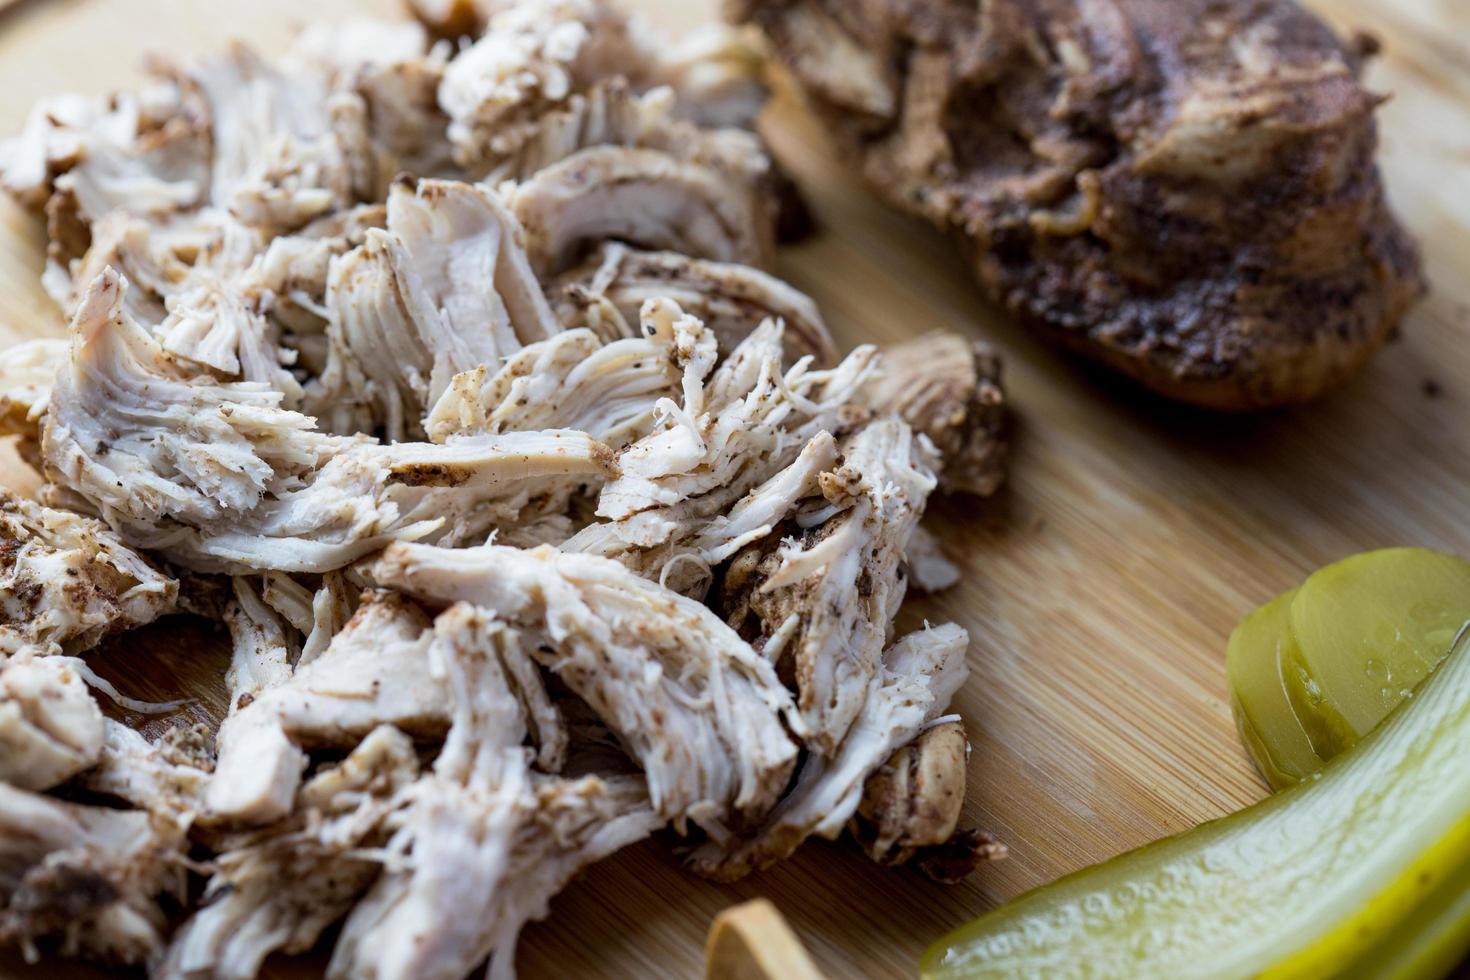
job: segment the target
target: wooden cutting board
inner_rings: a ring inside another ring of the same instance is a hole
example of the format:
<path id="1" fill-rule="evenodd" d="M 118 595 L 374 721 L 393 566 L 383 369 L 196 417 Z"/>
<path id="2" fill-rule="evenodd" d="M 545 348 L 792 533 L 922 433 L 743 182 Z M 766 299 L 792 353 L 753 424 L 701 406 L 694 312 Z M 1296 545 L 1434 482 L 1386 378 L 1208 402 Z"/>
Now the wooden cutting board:
<path id="1" fill-rule="evenodd" d="M 909 603 L 906 622 L 956 620 L 972 632 L 971 679 L 957 700 L 974 746 L 965 816 L 1009 844 L 1011 857 L 950 888 L 875 866 L 844 844 L 810 843 L 793 860 L 727 888 L 685 874 L 666 839 L 631 848 L 593 869 L 554 902 L 551 919 L 526 931 L 518 960 L 524 977 L 690 977 L 700 973 L 703 936 L 715 912 L 760 894 L 777 903 L 831 978 L 911 975 L 923 946 L 952 926 L 1053 877 L 1253 802 L 1264 793 L 1237 740 L 1224 690 L 1223 651 L 1228 631 L 1249 610 L 1319 565 L 1358 550 L 1404 543 L 1470 553 L 1470 6 L 1459 0 L 1319 0 L 1315 5 L 1341 27 L 1371 29 L 1386 45 L 1368 80 L 1395 97 L 1381 112 L 1384 166 L 1393 204 L 1422 241 L 1433 292 L 1362 378 L 1314 407 L 1253 418 L 1218 418 L 1156 400 L 1047 350 L 982 302 L 965 268 L 937 233 L 875 205 L 840 167 L 813 121 L 784 93 L 770 110 L 765 131 L 814 204 L 821 233 L 781 256 L 782 273 L 818 300 L 843 344 L 890 341 L 936 326 L 990 339 L 1006 353 L 1008 387 L 1018 413 L 1012 481 L 998 499 L 941 501 L 932 509 L 943 538 L 967 569 L 963 583 L 939 597 Z M 275 50 L 301 18 L 395 11 L 392 1 L 23 0 L 0 11 L 0 133 L 16 132 L 34 99 L 56 91 L 100 92 L 135 81 L 144 51 L 208 52 L 235 35 Z M 223 646 L 208 630 L 166 624 L 123 638 L 92 661 L 133 695 L 194 691 L 202 717 L 221 709 Z M 0 205 L 0 343 L 60 331 L 63 323 L 37 283 L 42 235 L 9 201 Z M 715 16 L 716 0 L 641 0 L 664 28 L 678 30 Z M 312 976 L 316 962 L 271 961 L 268 977 Z M 55 963 L 28 970 L 0 960 L 0 975 L 58 976 Z M 12 455 L 0 456 L 0 478 L 26 482 Z"/>

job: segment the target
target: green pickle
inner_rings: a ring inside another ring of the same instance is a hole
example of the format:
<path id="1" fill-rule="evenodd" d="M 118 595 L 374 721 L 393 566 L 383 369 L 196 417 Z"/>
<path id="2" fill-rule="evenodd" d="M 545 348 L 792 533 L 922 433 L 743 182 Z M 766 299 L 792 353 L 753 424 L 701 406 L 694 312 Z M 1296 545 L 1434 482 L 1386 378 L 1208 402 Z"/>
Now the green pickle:
<path id="1" fill-rule="evenodd" d="M 1325 761 L 1353 746 L 1407 698 L 1444 655 L 1460 629 L 1470 618 L 1470 562 L 1427 549 L 1397 548 L 1364 553 L 1330 565 L 1310 576 L 1300 588 L 1277 597 L 1247 617 L 1232 634 L 1227 652 L 1227 671 L 1232 703 L 1241 738 L 1266 780 L 1277 790 L 1316 773 Z"/>
<path id="2" fill-rule="evenodd" d="M 1289 627 L 1289 613 L 1296 589 L 1280 595 L 1247 617 L 1233 632 L 1228 643 L 1226 662 L 1233 711 L 1241 737 L 1261 772 L 1274 789 L 1284 788 L 1319 770 L 1324 763 L 1301 721 L 1288 690 L 1287 672 L 1295 662 L 1295 646 Z"/>
<path id="3" fill-rule="evenodd" d="M 1329 565 L 1310 576 L 1298 591 L 1290 609 L 1290 629 L 1296 643 L 1296 698 L 1319 754 L 1326 759 L 1346 749 L 1373 730 L 1439 663 L 1470 616 L 1470 563 L 1450 555 L 1419 548 L 1395 548 L 1364 553 Z"/>
<path id="4" fill-rule="evenodd" d="M 921 974 L 928 980 L 1024 976 L 1069 977 L 1218 977 L 1437 976 L 1462 952 L 1470 921 L 1464 886 L 1470 871 L 1470 672 L 1470 642 L 1462 639 L 1442 665 L 1397 712 L 1354 747 L 1327 762 L 1316 778 L 1302 781 L 1245 810 L 1083 871 L 1027 894 L 942 938 L 922 957 Z"/>

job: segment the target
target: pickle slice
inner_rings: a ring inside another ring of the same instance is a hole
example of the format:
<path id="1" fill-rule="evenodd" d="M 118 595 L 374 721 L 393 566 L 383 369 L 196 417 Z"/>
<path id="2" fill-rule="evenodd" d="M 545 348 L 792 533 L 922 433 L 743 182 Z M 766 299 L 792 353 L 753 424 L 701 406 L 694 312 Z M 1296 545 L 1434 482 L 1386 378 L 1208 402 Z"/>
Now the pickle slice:
<path id="1" fill-rule="evenodd" d="M 1284 668 L 1292 661 L 1294 641 L 1289 626 L 1290 607 L 1297 590 L 1293 589 L 1275 598 L 1245 618 L 1231 634 L 1227 650 L 1226 664 L 1233 711 L 1241 737 L 1258 769 L 1274 789 L 1279 789 L 1297 782 L 1320 769 L 1325 761 L 1316 751 L 1290 699 Z"/>
<path id="2" fill-rule="evenodd" d="M 1307 578 L 1290 605 L 1290 631 L 1295 640 L 1297 661 L 1287 664 L 1291 695 L 1319 755 L 1326 759 L 1342 751 L 1374 729 L 1439 663 L 1470 616 L 1470 562 L 1423 548 L 1396 548 L 1363 553 L 1327 566 Z"/>
<path id="3" fill-rule="evenodd" d="M 1355 747 L 1327 763 L 1317 778 L 1289 787 L 1251 808 L 1075 874 L 1023 896 L 944 937 L 924 955 L 920 972 L 931 980 L 1020 976 L 1163 977 L 1330 976 L 1420 922 L 1418 915 L 1447 879 L 1470 866 L 1470 698 L 1470 643 L 1463 639 L 1415 697 Z"/>

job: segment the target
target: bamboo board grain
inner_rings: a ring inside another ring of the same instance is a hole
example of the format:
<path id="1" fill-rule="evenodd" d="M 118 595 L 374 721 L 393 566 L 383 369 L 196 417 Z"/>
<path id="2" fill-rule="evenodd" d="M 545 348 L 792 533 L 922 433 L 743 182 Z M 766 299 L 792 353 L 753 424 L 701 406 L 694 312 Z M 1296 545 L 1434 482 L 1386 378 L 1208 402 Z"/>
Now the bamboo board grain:
<path id="1" fill-rule="evenodd" d="M 1382 111 L 1383 161 L 1393 202 L 1422 242 L 1434 291 L 1368 371 L 1343 391 L 1308 409 L 1253 418 L 1218 418 L 1162 403 L 1049 352 L 981 302 L 965 268 L 936 234 L 873 203 L 841 168 L 797 101 L 784 94 L 771 109 L 764 130 L 815 206 L 822 232 L 781 256 L 782 273 L 817 299 L 844 344 L 889 340 L 940 326 L 991 339 L 1006 353 L 1009 388 L 1019 414 L 1012 484 L 993 502 L 940 501 L 933 516 L 968 574 L 950 593 L 909 604 L 905 622 L 956 620 L 972 631 L 972 678 L 957 700 L 974 746 L 965 815 L 1009 844 L 1012 857 L 951 888 L 873 866 L 844 846 L 815 843 L 781 866 L 726 888 L 685 875 L 665 840 L 634 847 L 595 868 L 554 902 L 552 919 L 527 930 L 518 961 L 524 977 L 687 977 L 699 974 L 703 934 L 717 910 L 759 894 L 774 900 L 832 978 L 912 975 L 919 950 L 936 935 L 1030 886 L 1256 800 L 1264 791 L 1238 745 L 1224 694 L 1223 645 L 1230 628 L 1246 611 L 1320 564 L 1359 549 L 1417 543 L 1470 554 L 1470 155 L 1470 6 L 1456 0 L 1322 0 L 1314 5 L 1342 28 L 1368 28 L 1386 43 L 1369 81 L 1395 97 Z M 0 132 L 13 132 L 36 97 L 60 90 L 99 92 L 134 81 L 143 51 L 207 51 L 234 35 L 274 48 L 304 14 L 292 0 L 27 0 L 0 13 Z M 164 625 L 115 642 L 92 660 L 131 693 L 147 696 L 182 680 L 207 716 L 220 708 L 222 653 L 208 630 Z M 40 232 L 16 208 L 0 203 L 0 343 L 61 330 L 60 319 L 38 286 Z M 715 0 L 634 2 L 672 31 L 713 16 Z M 390 1 L 316 0 L 309 13 L 320 18 L 393 9 Z M 49 964 L 29 970 L 8 959 L 0 976 L 87 976 L 88 971 Z M 309 976 L 314 965 L 271 961 L 268 977 Z M 0 456 L 0 477 L 24 480 L 12 456 Z"/>

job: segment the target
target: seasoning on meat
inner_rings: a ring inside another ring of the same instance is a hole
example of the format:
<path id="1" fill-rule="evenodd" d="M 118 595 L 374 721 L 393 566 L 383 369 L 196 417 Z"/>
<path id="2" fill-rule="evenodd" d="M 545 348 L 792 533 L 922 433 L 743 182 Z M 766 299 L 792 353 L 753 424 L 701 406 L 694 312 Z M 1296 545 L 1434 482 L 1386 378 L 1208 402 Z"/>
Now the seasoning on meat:
<path id="1" fill-rule="evenodd" d="M 762 28 L 866 181 L 891 204 L 926 218 L 963 241 L 986 293 L 1058 345 L 1103 363 L 1174 399 L 1237 411 L 1306 401 L 1349 378 L 1387 340 L 1424 287 L 1414 246 L 1389 209 L 1374 158 L 1376 97 L 1359 83 L 1359 57 L 1294 0 L 1045 0 L 994 0 L 966 5 L 935 0 L 739 0 L 730 14 Z"/>

